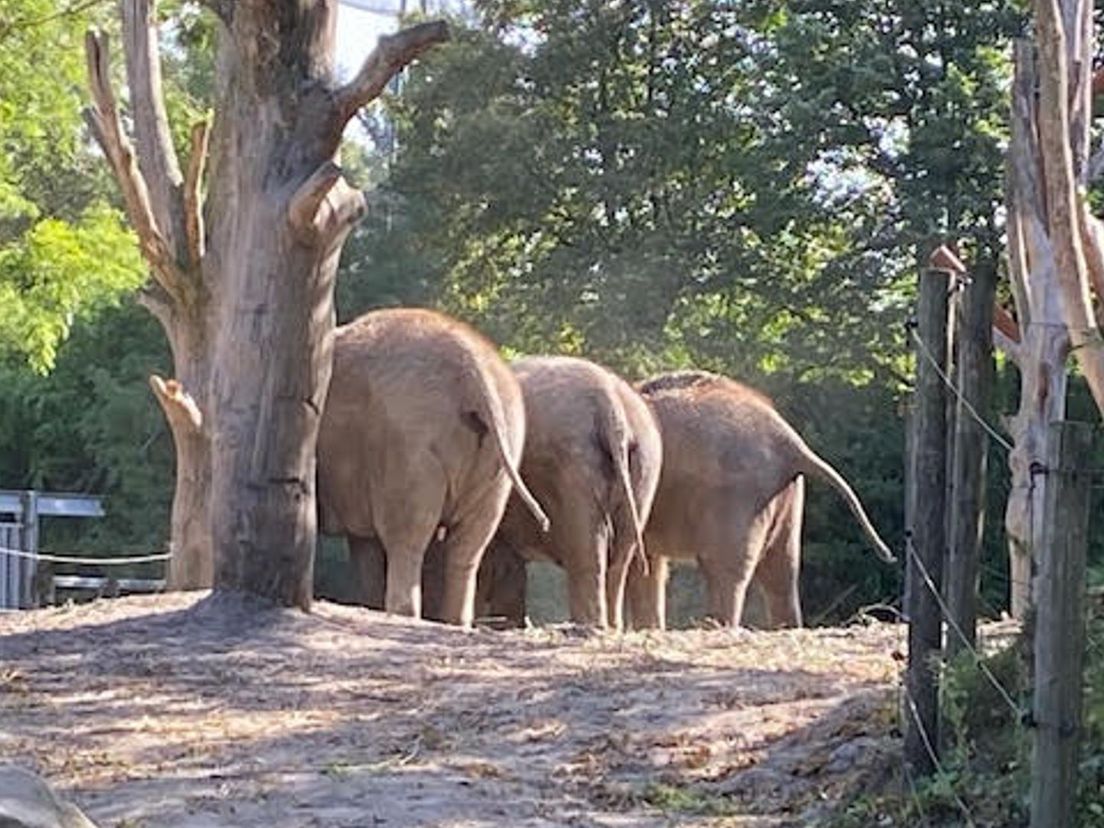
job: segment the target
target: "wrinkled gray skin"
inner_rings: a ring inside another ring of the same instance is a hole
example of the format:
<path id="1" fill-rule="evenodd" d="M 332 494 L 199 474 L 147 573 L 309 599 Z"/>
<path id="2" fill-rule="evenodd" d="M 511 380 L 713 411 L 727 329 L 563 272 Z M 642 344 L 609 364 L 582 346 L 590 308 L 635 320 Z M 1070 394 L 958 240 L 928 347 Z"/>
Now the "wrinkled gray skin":
<path id="1" fill-rule="evenodd" d="M 634 564 L 630 569 L 628 595 L 633 624 L 639 628 L 665 626 L 665 592 L 669 558 L 695 558 L 705 579 L 708 615 L 722 624 L 740 624 L 749 585 L 754 578 L 767 608 L 766 626 L 801 626 L 802 620 L 798 589 L 801 526 L 804 500 L 803 475 L 825 480 L 841 495 L 881 559 L 891 562 L 894 558 L 871 524 L 856 495 L 840 474 L 813 452 L 763 395 L 730 379 L 702 372 L 677 372 L 646 381 L 638 387 L 657 415 L 664 441 L 663 471 L 645 536 L 650 572 Z"/>
<path id="2" fill-rule="evenodd" d="M 97 828 L 94 824 L 73 805 L 60 800 L 44 780 L 29 771 L 13 765 L 0 765 L 0 828 Z"/>
<path id="3" fill-rule="evenodd" d="M 662 452 L 660 435 L 652 412 L 632 387 L 611 372 L 586 360 L 567 357 L 538 357 L 519 360 L 512 365 L 523 390 L 526 411 L 527 437 L 520 472 L 550 516 L 551 530 L 544 535 L 517 497 L 512 497 L 480 571 L 478 612 L 522 624 L 525 616 L 525 560 L 550 559 L 566 570 L 571 619 L 584 625 L 620 629 L 623 625 L 624 590 L 629 563 L 641 547 L 641 535 L 659 481 Z"/>
<path id="4" fill-rule="evenodd" d="M 433 544 L 444 568 L 443 598 L 430 617 L 465 626 L 471 625 L 477 572 L 485 547 L 497 527 L 512 487 L 543 523 L 548 521 L 517 474 L 525 433 L 524 405 L 516 378 L 491 343 L 465 324 L 430 310 L 391 309 L 371 312 L 336 330 L 332 379 L 318 438 L 318 501 L 322 532 L 346 535 L 367 606 L 418 618 L 422 613 L 422 568 L 427 549 Z"/>

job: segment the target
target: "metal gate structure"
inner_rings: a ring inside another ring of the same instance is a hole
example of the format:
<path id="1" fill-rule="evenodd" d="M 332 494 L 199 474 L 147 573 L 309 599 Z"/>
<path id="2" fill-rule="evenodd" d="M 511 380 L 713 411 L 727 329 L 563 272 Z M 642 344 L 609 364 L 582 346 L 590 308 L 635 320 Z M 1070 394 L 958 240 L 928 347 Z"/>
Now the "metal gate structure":
<path id="1" fill-rule="evenodd" d="M 102 517 L 104 512 L 100 498 L 91 495 L 27 491 L 0 490 L 0 610 L 30 608 L 35 606 L 37 598 L 34 587 L 37 561 L 40 518 L 44 516 L 71 517 Z"/>

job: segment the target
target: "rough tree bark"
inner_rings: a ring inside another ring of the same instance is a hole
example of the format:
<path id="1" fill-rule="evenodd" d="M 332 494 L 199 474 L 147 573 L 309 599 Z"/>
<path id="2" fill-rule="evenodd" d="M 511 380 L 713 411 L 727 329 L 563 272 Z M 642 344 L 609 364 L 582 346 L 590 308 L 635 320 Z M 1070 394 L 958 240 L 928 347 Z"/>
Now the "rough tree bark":
<path id="1" fill-rule="evenodd" d="M 1087 0 L 1040 0 L 1035 4 L 1037 49 L 1027 42 L 1016 43 L 1009 157 L 1008 210 L 1008 249 L 1015 317 L 998 307 L 995 314 L 994 341 L 1018 367 L 1021 375 L 1020 407 L 1007 424 L 1015 445 L 1009 459 L 1013 482 L 1005 523 L 1010 548 L 1013 616 L 1023 618 L 1031 603 L 1032 552 L 1042 548 L 1046 439 L 1049 424 L 1065 417 L 1068 357 L 1073 351 L 1098 405 L 1104 411 L 1104 351 L 1092 299 L 1104 296 L 1104 268 L 1099 221 L 1091 215 L 1083 192 L 1092 174 L 1104 165 L 1089 156 L 1092 85 L 1092 3 Z"/>
<path id="2" fill-rule="evenodd" d="M 1097 232 L 1098 224 L 1089 211 L 1085 191 L 1089 182 L 1090 124 L 1092 120 L 1093 0 L 1039 0 L 1036 4 L 1036 36 L 1038 43 L 1039 87 L 1039 140 L 1045 183 L 1045 202 L 1063 321 L 1067 327 L 1073 351 L 1099 410 L 1104 411 L 1104 344 L 1093 307 L 1090 276 L 1104 272 Z"/>
<path id="3" fill-rule="evenodd" d="M 1001 308 L 995 312 L 994 341 L 1017 366 L 1021 379 L 1019 411 L 1005 423 L 1015 446 L 1010 454 L 1011 489 L 1006 510 L 1005 525 L 1009 546 L 1012 615 L 1022 619 L 1030 606 L 1031 550 L 1041 549 L 1043 505 L 1047 478 L 1034 472 L 1045 467 L 1046 436 L 1049 423 L 1065 417 L 1067 376 L 1065 365 L 1069 350 L 1069 337 L 1061 317 L 1054 261 L 1048 236 L 1037 129 L 1038 114 L 1033 46 L 1021 41 L 1015 46 L 1015 73 L 1013 85 L 1007 192 L 1007 231 L 1010 279 L 1015 306 L 1015 319 Z"/>
<path id="4" fill-rule="evenodd" d="M 140 299 L 162 323 L 172 348 L 176 381 L 150 380 L 173 434 L 177 452 L 177 488 L 173 507 L 171 584 L 179 588 L 207 586 L 247 590 L 289 605 L 309 607 L 315 537 L 314 460 L 319 414 L 330 380 L 333 281 L 343 240 L 364 210 L 364 196 L 345 182 L 337 159 L 342 130 L 356 111 L 379 95 L 393 74 L 449 33 L 443 23 L 424 23 L 383 39 L 351 82 L 339 86 L 332 77 L 337 0 L 209 0 L 220 21 L 216 115 L 213 127 L 198 123 L 193 130 L 189 163 L 183 175 L 172 146 L 161 93 L 154 0 L 123 0 L 123 23 L 133 141 L 126 135 L 111 86 L 106 38 L 90 33 L 86 42 L 93 102 L 85 117 L 112 167 L 153 279 Z M 209 194 L 204 202 L 201 191 L 209 141 Z"/>

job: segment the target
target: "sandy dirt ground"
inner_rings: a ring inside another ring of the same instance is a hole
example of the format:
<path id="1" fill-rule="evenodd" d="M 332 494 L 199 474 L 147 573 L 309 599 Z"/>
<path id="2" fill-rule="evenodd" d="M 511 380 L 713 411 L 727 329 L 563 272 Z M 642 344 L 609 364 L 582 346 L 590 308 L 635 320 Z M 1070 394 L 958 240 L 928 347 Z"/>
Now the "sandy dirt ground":
<path id="1" fill-rule="evenodd" d="M 809 826 L 899 767 L 896 690 L 905 627 L 872 623 L 845 628 L 773 632 L 697 630 L 666 633 L 590 634 L 568 627 L 509 632 L 465 631 L 323 602 L 310 614 L 252 606 L 238 598 L 191 593 L 127 598 L 0 616 L 0 756 L 37 770 L 106 828 L 437 826 L 451 828 L 491 826 Z"/>

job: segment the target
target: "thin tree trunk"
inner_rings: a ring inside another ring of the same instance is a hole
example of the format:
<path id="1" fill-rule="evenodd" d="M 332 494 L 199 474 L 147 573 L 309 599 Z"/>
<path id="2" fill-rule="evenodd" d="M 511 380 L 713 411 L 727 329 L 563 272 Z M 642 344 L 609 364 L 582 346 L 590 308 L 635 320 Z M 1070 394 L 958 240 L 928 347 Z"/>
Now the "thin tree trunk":
<path id="1" fill-rule="evenodd" d="M 1036 34 L 1038 41 L 1039 80 L 1037 125 L 1045 189 L 1046 219 L 1055 265 L 1055 286 L 1061 296 L 1060 309 L 1076 358 L 1099 410 L 1104 412 L 1104 342 L 1094 314 L 1090 286 L 1090 263 L 1087 258 L 1100 252 L 1083 244 L 1088 231 L 1083 225 L 1089 218 L 1081 188 L 1087 185 L 1093 29 L 1091 0 L 1050 0 L 1036 3 Z M 1104 262 L 1093 263 L 1099 269 Z"/>
<path id="2" fill-rule="evenodd" d="M 212 476 L 210 433 L 201 413 L 207 407 L 205 398 L 197 399 L 186 389 L 206 390 L 209 382 L 210 360 L 205 336 L 195 336 L 206 332 L 206 323 L 196 319 L 192 325 L 175 325 L 168 319 L 166 332 L 172 346 L 176 378 L 167 382 L 156 376 L 150 377 L 150 384 L 166 416 L 176 446 L 176 479 L 172 509 L 170 547 L 172 553 L 167 576 L 168 589 L 182 590 L 211 588 L 214 581 L 214 559 L 210 517 L 210 503 Z"/>
<path id="3" fill-rule="evenodd" d="M 1022 41 L 1016 44 L 1011 120 L 1012 136 L 1008 156 L 1007 232 L 1010 276 L 1017 318 L 994 327 L 994 340 L 1016 365 L 1021 375 L 1019 411 L 1005 423 L 1015 445 L 1008 458 L 1012 484 L 1006 510 L 1005 525 L 1010 557 L 1010 595 L 1012 616 L 1023 619 L 1031 605 L 1032 556 L 1041 548 L 1046 477 L 1038 471 L 1045 468 L 1048 424 L 1065 417 L 1069 336 L 1061 311 L 1055 259 L 1048 235 L 1048 217 L 1040 154 L 1034 56 L 1032 45 Z"/>

